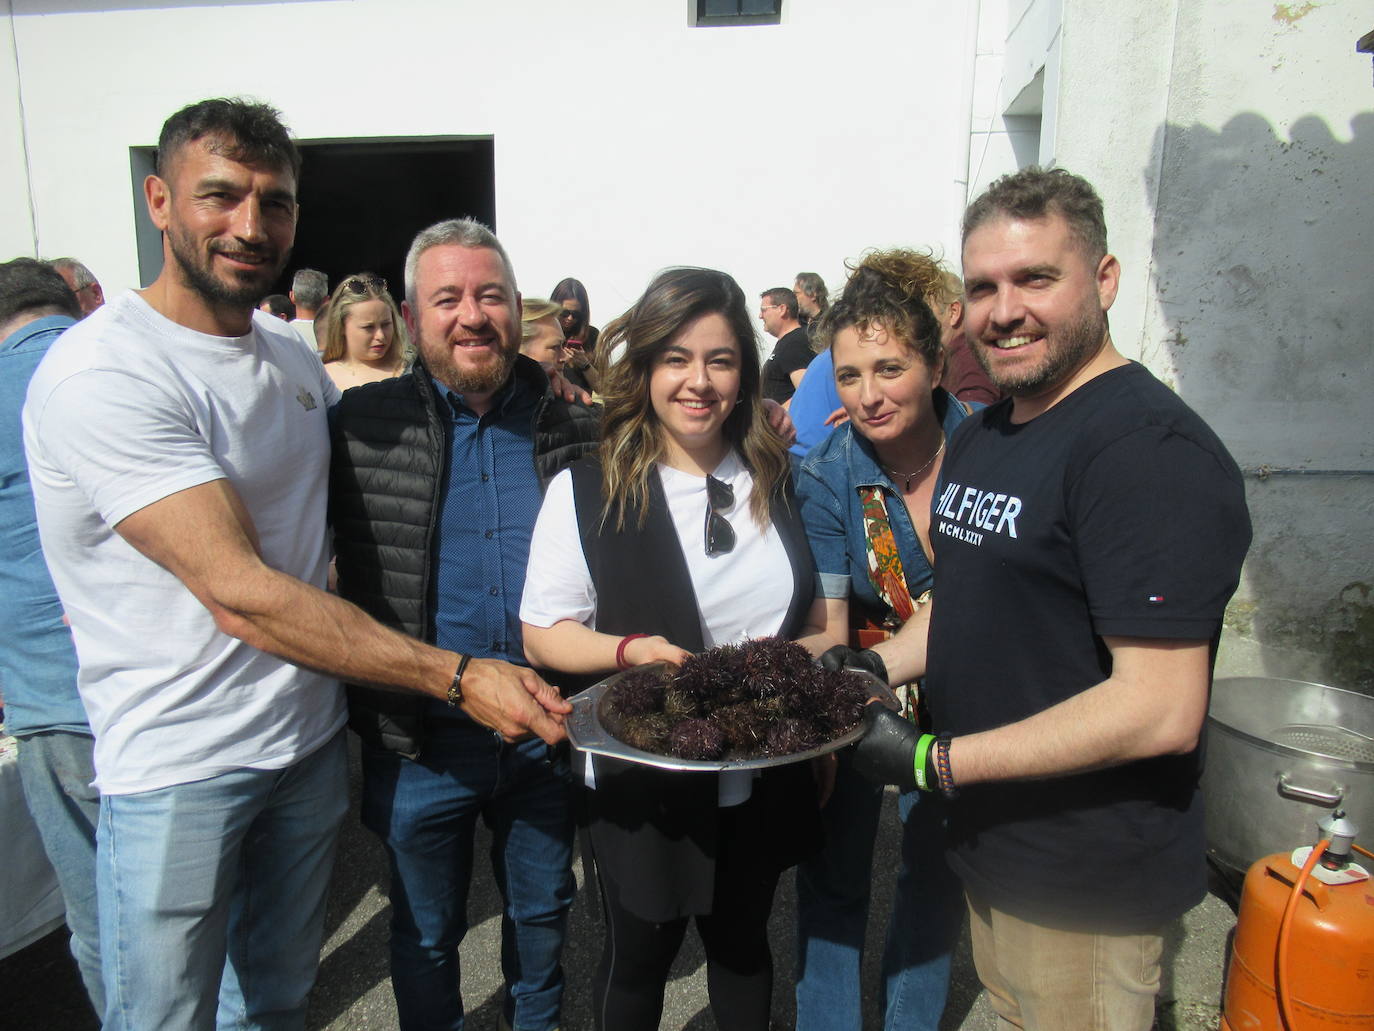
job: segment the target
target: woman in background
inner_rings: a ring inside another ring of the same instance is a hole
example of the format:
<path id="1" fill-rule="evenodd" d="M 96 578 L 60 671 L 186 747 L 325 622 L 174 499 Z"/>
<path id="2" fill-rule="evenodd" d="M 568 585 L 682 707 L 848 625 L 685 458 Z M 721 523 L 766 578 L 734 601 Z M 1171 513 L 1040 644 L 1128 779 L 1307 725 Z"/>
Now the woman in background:
<path id="1" fill-rule="evenodd" d="M 792 493 L 784 447 L 762 411 L 758 349 L 743 291 L 723 272 L 688 268 L 663 271 L 629 312 L 606 328 L 607 347 L 625 343 L 625 356 L 607 371 L 600 459 L 579 461 L 552 482 L 535 528 L 521 612 L 527 658 L 538 667 L 599 676 L 658 659 L 678 665 L 693 652 L 754 637 L 796 635 L 814 598 L 813 567 Z M 595 1026 L 603 1031 L 657 1031 L 668 971 L 693 917 L 706 950 L 711 1008 L 722 1031 L 768 1031 L 773 971 L 766 927 L 777 878 L 817 845 L 817 795 L 806 764 L 718 774 L 671 772 L 594 755 L 585 770 L 589 849 L 605 908 L 606 938 L 593 989 Z"/>
<path id="2" fill-rule="evenodd" d="M 567 342 L 574 347 L 583 350 L 589 359 L 594 355 L 600 331 L 590 324 L 590 312 L 587 291 L 581 282 L 575 278 L 568 277 L 560 281 L 551 292 L 550 299 L 560 304 L 563 310 L 560 320 Z"/>
<path id="3" fill-rule="evenodd" d="M 323 345 L 322 359 L 327 373 L 341 391 L 363 384 L 399 376 L 406 368 L 407 336 L 397 306 L 388 292 L 385 280 L 371 273 L 360 273 L 345 278 L 334 291 L 323 319 L 316 322 L 317 334 Z"/>
<path id="4" fill-rule="evenodd" d="M 559 319 L 562 308 L 551 300 L 527 297 L 522 299 L 521 322 L 522 337 L 519 351 L 540 363 L 546 372 L 565 372 L 567 357 L 566 345 Z M 586 389 L 582 383 L 576 384 Z"/>
<path id="5" fill-rule="evenodd" d="M 867 254 L 853 270 L 842 295 L 816 325 L 818 340 L 833 358 L 835 388 L 847 419 L 803 459 L 797 489 L 817 569 L 818 595 L 805 642 L 818 655 L 836 644 L 864 648 L 895 631 L 925 601 L 932 583 L 931 508 L 947 439 L 971 409 L 940 388 L 944 357 L 941 323 L 932 309 L 946 310 L 949 288 L 946 271 L 928 254 L 899 249 Z M 823 811 L 827 846 L 797 872 L 798 922 L 797 1031 L 859 1031 L 861 1024 L 861 973 L 875 840 L 883 791 L 853 771 L 846 756 L 838 759 L 833 793 Z M 898 797 L 903 828 L 901 861 L 882 962 L 886 1031 L 936 1031 L 944 1006 L 961 892 L 943 857 L 943 798 L 911 790 Z M 918 719 L 917 706 L 908 704 L 908 716 Z"/>

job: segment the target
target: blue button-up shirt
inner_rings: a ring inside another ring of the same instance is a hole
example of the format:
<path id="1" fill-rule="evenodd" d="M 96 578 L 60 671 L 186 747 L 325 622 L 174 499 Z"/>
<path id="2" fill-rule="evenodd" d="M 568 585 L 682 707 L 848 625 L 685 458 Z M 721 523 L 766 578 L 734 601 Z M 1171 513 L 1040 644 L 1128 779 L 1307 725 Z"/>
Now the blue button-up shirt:
<path id="1" fill-rule="evenodd" d="M 68 316 L 48 316 L 29 322 L 0 343 L 0 627 L 0 692 L 4 693 L 6 730 L 17 736 L 52 730 L 91 732 L 76 688 L 77 664 L 71 633 L 62 620 L 63 610 L 41 552 L 33 500 L 22 442 L 21 412 L 29 380 L 51 344 L 75 321 Z"/>
<path id="2" fill-rule="evenodd" d="M 534 462 L 534 420 L 540 398 L 535 389 L 516 375 L 494 398 L 492 408 L 481 418 L 465 405 L 461 397 L 436 381 L 441 419 L 446 415 L 445 430 L 448 463 L 440 494 L 434 565 L 433 639 L 436 646 L 482 658 L 496 658 L 525 665 L 519 613 L 533 528 L 543 498 Z"/>

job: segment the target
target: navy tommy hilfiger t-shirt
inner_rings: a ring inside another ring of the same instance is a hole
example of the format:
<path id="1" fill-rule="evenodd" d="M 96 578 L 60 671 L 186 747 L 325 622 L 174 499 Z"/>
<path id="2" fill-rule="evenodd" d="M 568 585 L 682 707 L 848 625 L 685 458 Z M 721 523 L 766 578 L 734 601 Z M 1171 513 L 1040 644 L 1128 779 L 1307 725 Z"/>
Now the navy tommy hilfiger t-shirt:
<path id="1" fill-rule="evenodd" d="M 1251 536 L 1240 471 L 1218 438 L 1196 414 L 1140 365 L 1131 363 L 1095 378 L 1036 419 L 1012 424 L 1007 400 L 968 419 L 950 443 L 932 518 L 936 581 L 926 690 L 937 730 L 959 735 L 1001 726 L 1028 717 L 1105 680 L 1112 671 L 1105 636 L 1215 641 Z M 996 907 L 1035 920 L 1126 930 L 1153 928 L 1197 903 L 1205 889 L 1199 752 L 1161 757 L 1071 777 L 971 786 L 950 806 L 951 861 L 971 892 Z"/>

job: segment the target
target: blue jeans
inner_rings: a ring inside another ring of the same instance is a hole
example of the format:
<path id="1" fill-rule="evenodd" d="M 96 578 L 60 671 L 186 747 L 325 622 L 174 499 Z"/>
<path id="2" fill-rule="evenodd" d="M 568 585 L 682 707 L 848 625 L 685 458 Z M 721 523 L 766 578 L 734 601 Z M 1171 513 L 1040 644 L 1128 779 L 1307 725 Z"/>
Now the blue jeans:
<path id="1" fill-rule="evenodd" d="M 822 812 L 827 842 L 821 853 L 800 865 L 797 872 L 798 918 L 797 1031 L 861 1031 L 861 974 L 874 846 L 882 802 L 882 789 L 853 772 L 847 753 L 839 759 L 834 793 Z M 899 795 L 899 812 L 903 826 L 902 853 L 882 962 L 885 993 L 884 1026 L 887 1031 L 936 1031 L 947 996 L 953 940 L 958 926 L 962 890 L 943 856 L 943 799 L 910 791 Z"/>
<path id="2" fill-rule="evenodd" d="M 458 947 L 468 929 L 467 910 L 476 823 L 480 817 L 492 831 L 491 860 L 503 900 L 501 960 L 506 989 L 501 1015 L 515 1031 L 549 1031 L 558 1025 L 564 980 L 560 959 L 574 886 L 571 868 L 573 821 L 570 774 L 566 758 L 556 757 L 538 738 L 508 745 L 497 734 L 468 720 L 433 719 L 420 757 L 416 761 L 364 744 L 362 820 L 384 842 L 391 862 L 391 974 L 401 1027 L 407 1031 L 462 1031 L 464 1011 L 459 989 Z"/>
<path id="3" fill-rule="evenodd" d="M 106 1005 L 104 1031 L 142 1031 L 153 1028 L 283 1031 L 304 1028 L 306 1003 L 317 972 L 327 894 L 338 831 L 347 807 L 347 758 L 343 731 L 295 765 L 279 770 L 239 769 L 204 780 L 135 794 L 102 797 L 98 835 L 97 870 Z"/>
<path id="4" fill-rule="evenodd" d="M 65 731 L 47 731 L 23 737 L 16 757 L 27 806 L 37 826 L 46 853 L 56 873 L 66 911 L 66 920 L 71 933 L 70 947 L 96 1014 L 104 1012 L 104 994 L 101 979 L 98 914 L 96 900 L 96 830 L 100 809 L 99 794 L 93 786 L 92 735 Z"/>

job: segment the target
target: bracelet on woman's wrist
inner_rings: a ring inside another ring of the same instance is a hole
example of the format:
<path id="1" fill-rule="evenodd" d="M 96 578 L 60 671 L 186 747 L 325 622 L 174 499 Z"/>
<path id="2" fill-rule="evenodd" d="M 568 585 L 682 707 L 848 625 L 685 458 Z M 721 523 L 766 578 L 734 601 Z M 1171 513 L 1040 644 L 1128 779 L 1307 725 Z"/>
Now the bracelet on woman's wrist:
<path id="1" fill-rule="evenodd" d="M 624 636 L 620 641 L 617 647 L 615 659 L 617 669 L 622 670 L 628 670 L 630 667 L 625 658 L 625 652 L 628 645 L 632 641 L 650 636 L 645 633 L 635 633 Z"/>

